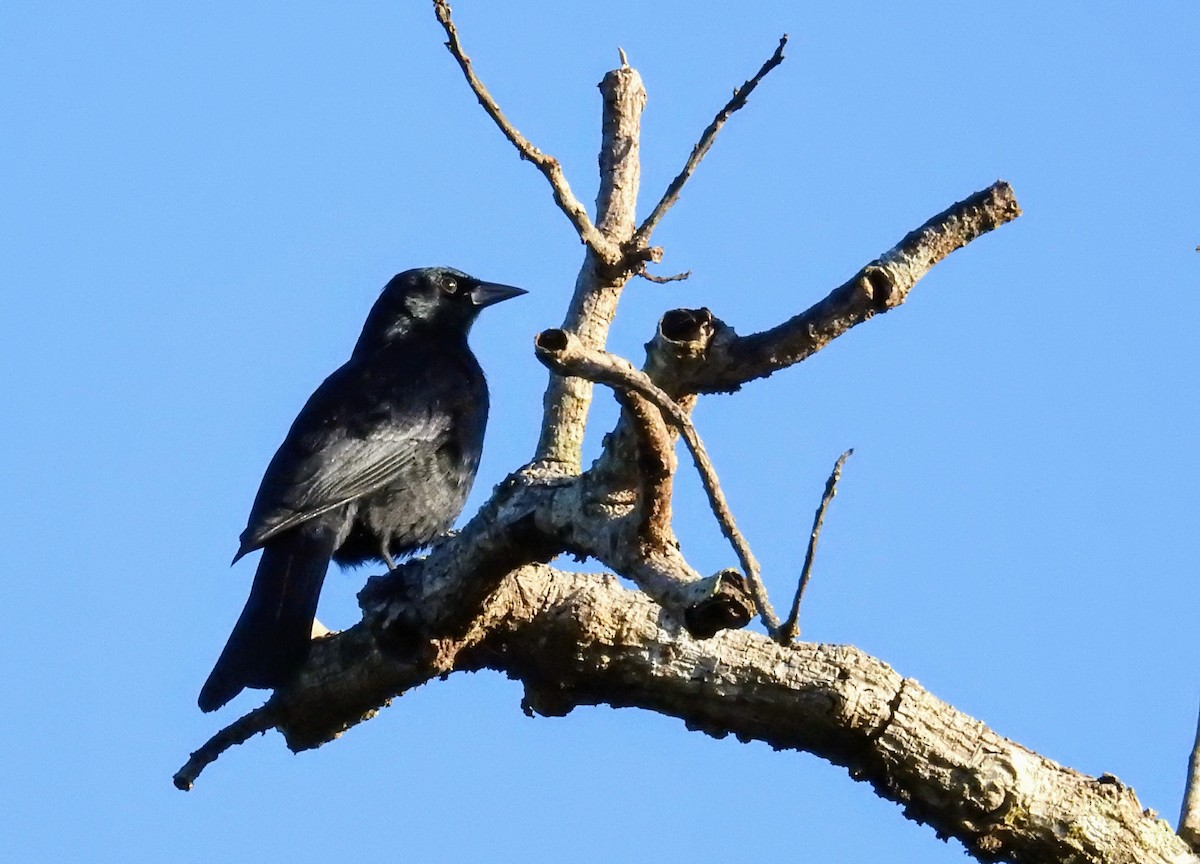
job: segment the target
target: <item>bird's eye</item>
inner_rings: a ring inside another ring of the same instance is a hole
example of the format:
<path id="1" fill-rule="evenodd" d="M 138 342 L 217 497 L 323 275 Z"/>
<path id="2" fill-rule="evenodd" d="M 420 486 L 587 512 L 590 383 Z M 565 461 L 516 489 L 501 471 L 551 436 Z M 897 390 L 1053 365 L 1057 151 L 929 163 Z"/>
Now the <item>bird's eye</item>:
<path id="1" fill-rule="evenodd" d="M 457 280 L 448 277 L 442 284 L 443 291 L 448 294 L 453 294 L 457 292 L 458 288 Z"/>

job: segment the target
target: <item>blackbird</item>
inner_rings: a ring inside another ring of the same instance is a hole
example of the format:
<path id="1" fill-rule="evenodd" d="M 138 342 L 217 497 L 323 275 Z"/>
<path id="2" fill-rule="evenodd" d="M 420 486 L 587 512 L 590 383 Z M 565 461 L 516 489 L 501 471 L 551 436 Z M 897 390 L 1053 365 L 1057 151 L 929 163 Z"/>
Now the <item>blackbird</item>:
<path id="1" fill-rule="evenodd" d="M 256 549 L 263 549 L 246 605 L 197 699 L 203 712 L 220 708 L 245 688 L 278 688 L 306 661 L 319 594 L 331 559 L 345 566 L 380 559 L 393 569 L 396 557 L 417 550 L 448 530 L 463 508 L 479 464 L 488 412 L 488 392 L 484 375 L 467 342 L 469 329 L 483 308 L 527 292 L 522 289 L 481 281 L 449 267 L 411 269 L 390 279 L 370 312 L 349 360 L 325 380 L 306 402 L 265 471 L 234 561 Z"/>

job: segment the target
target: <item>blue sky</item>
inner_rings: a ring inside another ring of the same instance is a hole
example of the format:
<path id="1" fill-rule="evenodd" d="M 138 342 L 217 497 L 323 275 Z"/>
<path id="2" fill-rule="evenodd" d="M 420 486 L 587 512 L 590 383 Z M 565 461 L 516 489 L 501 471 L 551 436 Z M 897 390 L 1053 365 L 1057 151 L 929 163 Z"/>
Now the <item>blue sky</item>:
<path id="1" fill-rule="evenodd" d="M 825 861 L 962 861 L 965 855 L 817 758 L 692 734 L 671 718 L 596 707 L 556 720 L 524 718 L 517 684 L 480 673 L 419 689 L 329 747 L 292 757 L 274 734 L 227 753 L 188 795 L 172 789 L 170 774 L 231 712 L 202 716 L 193 700 L 244 600 L 254 561 L 227 568 L 264 465 L 310 390 L 347 356 L 366 310 L 388 276 L 414 265 L 449 264 L 532 292 L 482 318 L 472 340 L 490 376 L 494 411 L 474 503 L 532 452 L 545 373 L 530 350 L 534 333 L 559 322 L 582 252 L 538 173 L 517 158 L 469 95 L 427 3 L 15 3 L 0 9 L 0 186 L 3 460 L 4 758 L 0 844 L 17 861 L 304 861 L 385 853 L 409 860 L 733 861 L 775 854 Z M 699 406 L 698 424 L 779 606 L 791 595 L 812 511 L 836 454 L 855 446 L 826 527 L 802 621 L 806 639 L 859 645 L 1007 736 L 1086 773 L 1113 772 L 1173 823 L 1200 698 L 1196 519 L 1200 513 L 1197 392 L 1200 90 L 1194 62 L 1200 10 L 1194 3 L 1082 4 L 843 3 L 829 8 L 766 0 L 752 6 L 682 3 L 535 4 L 460 0 L 455 17 L 478 70 L 519 128 L 561 161 L 582 200 L 594 198 L 600 79 L 623 47 L 649 88 L 643 143 L 643 213 L 675 174 L 703 126 L 788 32 L 788 58 L 734 119 L 655 237 L 667 249 L 662 271 L 693 270 L 687 283 L 630 286 L 610 345 L 635 360 L 665 308 L 707 305 L 743 333 L 771 325 L 809 305 L 938 210 L 1001 177 L 1012 183 L 1026 215 L 944 261 L 899 310 L 865 324 L 802 366 Z M 691 476 L 679 483 L 679 529 L 688 557 L 704 572 L 733 562 Z M 331 573 L 320 617 L 334 627 L 354 621 L 354 595 L 369 571 Z M 616 409 L 600 396 L 590 453 Z"/>

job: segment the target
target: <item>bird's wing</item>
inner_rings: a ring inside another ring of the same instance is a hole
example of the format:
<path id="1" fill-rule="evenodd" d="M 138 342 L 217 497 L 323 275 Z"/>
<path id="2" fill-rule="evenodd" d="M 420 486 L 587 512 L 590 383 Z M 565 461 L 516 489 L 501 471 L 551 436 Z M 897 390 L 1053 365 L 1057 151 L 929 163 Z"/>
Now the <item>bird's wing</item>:
<path id="1" fill-rule="evenodd" d="M 364 387 L 347 364 L 328 378 L 305 405 L 267 469 L 241 540 L 238 557 L 260 546 L 280 532 L 374 492 L 395 480 L 416 460 L 425 458 L 449 435 L 451 420 L 444 412 L 430 411 L 420 399 L 406 398 L 402 393 L 382 402 L 367 383 Z"/>

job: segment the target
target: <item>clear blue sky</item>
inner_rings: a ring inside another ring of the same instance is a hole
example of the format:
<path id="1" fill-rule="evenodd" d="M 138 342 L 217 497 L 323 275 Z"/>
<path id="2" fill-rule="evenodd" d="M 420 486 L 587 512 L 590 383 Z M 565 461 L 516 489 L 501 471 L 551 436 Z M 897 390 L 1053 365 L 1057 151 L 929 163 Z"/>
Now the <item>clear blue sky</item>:
<path id="1" fill-rule="evenodd" d="M 446 263 L 532 292 L 484 317 L 472 338 L 493 385 L 493 422 L 474 502 L 531 453 L 545 373 L 530 352 L 533 333 L 559 322 L 582 252 L 537 172 L 517 158 L 468 94 L 427 3 L 8 3 L 0 11 L 0 199 L 4 486 L 0 502 L 4 619 L 0 848 L 14 861 L 310 861 L 383 855 L 401 860 L 736 861 L 775 855 L 818 862 L 961 861 L 965 855 L 817 758 L 692 734 L 669 718 L 599 707 L 556 720 L 524 718 L 517 685 L 490 674 L 462 676 L 414 692 L 331 746 L 293 757 L 273 734 L 225 755 L 188 795 L 171 787 L 171 773 L 232 711 L 205 717 L 193 701 L 245 597 L 254 561 L 227 568 L 263 468 L 310 389 L 346 357 L 366 310 L 389 275 L 412 266 Z M 856 447 L 830 515 L 803 619 L 805 639 L 857 644 L 1007 736 L 1086 773 L 1113 772 L 1174 822 L 1200 694 L 1197 576 L 1200 206 L 1197 50 L 1200 10 L 1194 2 L 1010 4 L 982 11 L 960 2 L 803 4 L 539 4 L 459 0 L 456 20 L 480 72 L 521 130 L 562 161 L 582 199 L 593 199 L 600 80 L 623 46 L 651 93 L 644 124 L 644 212 L 671 178 L 714 111 L 789 32 L 788 59 L 730 124 L 656 238 L 668 249 L 662 272 L 694 271 L 685 284 L 632 284 L 611 345 L 636 359 L 663 309 L 705 304 L 745 333 L 802 310 L 932 214 L 1000 177 L 1013 183 L 1026 215 L 939 265 L 901 309 L 861 327 L 803 366 L 699 407 L 699 426 L 779 603 L 792 591 L 812 510 L 836 454 Z M 690 478 L 678 504 L 686 554 L 704 571 L 732 561 Z M 320 616 L 333 627 L 350 624 L 364 572 L 332 573 Z"/>

